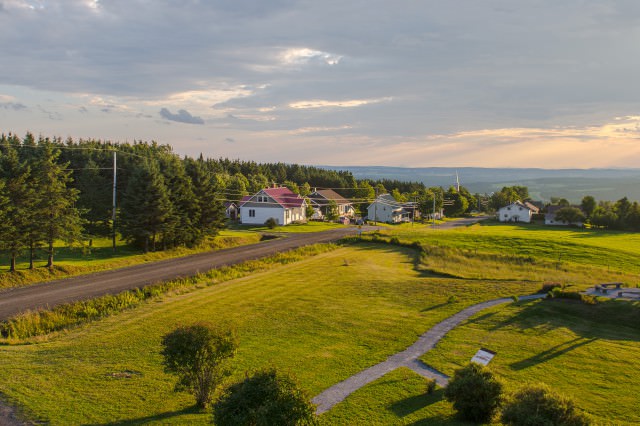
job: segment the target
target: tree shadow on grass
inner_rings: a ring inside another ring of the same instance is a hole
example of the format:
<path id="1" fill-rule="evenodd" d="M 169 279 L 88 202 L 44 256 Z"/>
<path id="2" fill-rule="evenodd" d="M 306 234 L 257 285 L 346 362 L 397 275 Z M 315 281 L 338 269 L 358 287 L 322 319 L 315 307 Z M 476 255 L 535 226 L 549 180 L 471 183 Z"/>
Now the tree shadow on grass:
<path id="1" fill-rule="evenodd" d="M 612 340 L 623 340 L 640 341 L 640 302 L 633 302 L 613 300 L 607 300 L 601 301 L 595 305 L 589 305 L 576 300 L 560 299 L 543 300 L 527 302 L 516 314 L 490 327 L 491 332 L 506 328 L 549 330 L 561 328 L 566 328 L 570 330 L 581 339 L 592 341 L 597 339 Z"/>
<path id="2" fill-rule="evenodd" d="M 394 414 L 400 418 L 409 415 L 441 400 L 442 400 L 444 391 L 443 389 L 439 389 L 431 394 L 422 394 L 411 396 L 400 401 L 395 402 L 389 407 Z"/>
<path id="3" fill-rule="evenodd" d="M 132 419 L 127 419 L 109 423 L 91 424 L 85 426 L 116 426 L 125 425 L 132 426 L 148 424 L 150 422 L 160 422 L 184 415 L 193 414 L 211 415 L 208 411 L 202 409 L 195 405 L 178 410 L 162 413 L 156 415 Z"/>
<path id="4" fill-rule="evenodd" d="M 569 341 L 564 342 L 549 349 L 539 353 L 529 358 L 510 364 L 510 367 L 516 370 L 520 370 L 546 362 L 554 358 L 565 354 L 577 348 L 591 343 L 597 340 L 597 338 L 583 338 L 579 337 Z"/>

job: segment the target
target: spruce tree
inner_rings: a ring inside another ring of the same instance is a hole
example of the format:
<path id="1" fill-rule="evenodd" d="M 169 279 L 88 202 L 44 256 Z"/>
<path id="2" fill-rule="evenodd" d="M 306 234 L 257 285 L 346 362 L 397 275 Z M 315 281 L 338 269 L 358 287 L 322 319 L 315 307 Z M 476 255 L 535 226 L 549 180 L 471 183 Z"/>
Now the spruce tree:
<path id="1" fill-rule="evenodd" d="M 38 145 L 40 157 L 33 170 L 36 195 L 37 199 L 34 210 L 35 219 L 33 223 L 35 234 L 47 245 L 47 268 L 54 268 L 54 244 L 56 240 L 62 240 L 70 244 L 80 239 L 82 231 L 82 221 L 79 210 L 75 206 L 79 191 L 69 186 L 72 181 L 71 172 L 68 168 L 68 163 L 61 164 L 57 161 L 61 151 L 55 147 L 47 140 L 40 140 Z"/>
<path id="2" fill-rule="evenodd" d="M 0 157 L 0 175 L 4 183 L 3 193 L 6 198 L 6 203 L 3 209 L 4 215 L 0 224 L 0 245 L 8 253 L 10 260 L 10 272 L 16 271 L 16 258 L 28 244 L 27 234 L 30 227 L 35 203 L 35 192 L 30 184 L 31 170 L 25 162 L 20 161 L 15 145 L 2 141 L 2 153 Z"/>
<path id="3" fill-rule="evenodd" d="M 195 244 L 198 239 L 198 233 L 196 225 L 199 219 L 199 215 L 197 201 L 193 191 L 193 186 L 190 178 L 186 173 L 184 163 L 176 156 L 172 154 L 168 154 L 160 156 L 159 166 L 165 182 L 172 207 L 164 225 L 162 238 L 163 248 L 185 244 L 189 246 Z"/>
<path id="4" fill-rule="evenodd" d="M 120 228 L 122 236 L 128 241 L 136 244 L 148 252 L 150 248 L 155 251 L 157 239 L 164 229 L 171 214 L 171 204 L 165 182 L 156 162 L 152 160 L 145 159 L 136 165 L 128 181 L 126 189 L 122 199 L 120 210 Z"/>
<path id="5" fill-rule="evenodd" d="M 213 173 L 208 170 L 205 164 L 202 160 L 186 160 L 186 170 L 192 181 L 195 198 L 197 202 L 198 212 L 198 218 L 195 224 L 197 231 L 198 243 L 206 236 L 215 236 L 224 225 L 226 219 L 224 206 L 223 202 L 220 198 L 220 189 L 216 185 L 217 181 Z"/>

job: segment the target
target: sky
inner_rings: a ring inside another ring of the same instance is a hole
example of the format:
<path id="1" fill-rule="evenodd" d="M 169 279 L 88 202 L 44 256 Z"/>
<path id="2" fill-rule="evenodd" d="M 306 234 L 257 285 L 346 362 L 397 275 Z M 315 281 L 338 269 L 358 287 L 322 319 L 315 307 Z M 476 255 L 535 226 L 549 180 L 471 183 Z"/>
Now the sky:
<path id="1" fill-rule="evenodd" d="M 181 155 L 334 166 L 363 165 L 414 167 L 446 166 L 568 168 L 640 167 L 640 2 L 636 0 L 321 0 L 0 0 L 0 132 L 130 142 L 143 140 L 171 145 Z"/>

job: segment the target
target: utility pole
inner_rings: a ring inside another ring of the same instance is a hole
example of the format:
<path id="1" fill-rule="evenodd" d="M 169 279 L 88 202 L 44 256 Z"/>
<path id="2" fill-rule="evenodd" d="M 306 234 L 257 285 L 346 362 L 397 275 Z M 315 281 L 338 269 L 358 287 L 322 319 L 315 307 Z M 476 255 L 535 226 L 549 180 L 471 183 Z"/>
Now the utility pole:
<path id="1" fill-rule="evenodd" d="M 378 226 L 377 225 L 377 207 L 378 189 L 376 185 L 375 191 L 374 208 L 374 225 Z"/>
<path id="2" fill-rule="evenodd" d="M 436 196 L 434 191 L 433 202 L 433 225 L 434 229 L 436 225 L 435 205 L 436 207 Z"/>
<path id="3" fill-rule="evenodd" d="M 116 199 L 117 177 L 117 153 L 114 149 L 113 154 L 113 196 L 112 201 L 113 199 L 112 208 L 112 242 L 114 254 L 116 251 Z"/>

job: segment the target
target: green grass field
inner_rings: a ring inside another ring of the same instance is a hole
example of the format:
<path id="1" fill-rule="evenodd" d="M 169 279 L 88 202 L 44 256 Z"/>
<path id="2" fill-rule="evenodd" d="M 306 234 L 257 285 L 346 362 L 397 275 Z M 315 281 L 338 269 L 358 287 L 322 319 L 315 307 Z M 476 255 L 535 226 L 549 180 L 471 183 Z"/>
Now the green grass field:
<path id="1" fill-rule="evenodd" d="M 573 230 L 490 225 L 477 225 L 460 230 L 444 231 L 416 225 L 391 228 L 381 235 L 396 235 L 401 242 L 420 241 L 428 254 L 422 258 L 417 251 L 389 244 L 359 243 L 336 249 L 299 262 L 183 294 L 169 295 L 109 318 L 50 336 L 38 344 L 0 346 L 0 394 L 31 419 L 56 424 L 206 424 L 211 415 L 194 409 L 191 396 L 172 392 L 174 378 L 161 371 L 160 337 L 177 325 L 201 320 L 234 322 L 239 329 L 240 349 L 237 356 L 235 378 L 266 365 L 292 372 L 311 396 L 411 345 L 417 337 L 436 323 L 474 303 L 495 298 L 536 292 L 545 281 L 563 281 L 582 287 L 594 282 L 636 280 L 638 265 L 632 261 L 640 252 L 640 241 L 635 234 L 592 233 L 587 237 Z M 630 303 L 589 306 L 570 302 L 548 301 L 505 305 L 483 312 L 451 333 L 423 360 L 448 374 L 467 362 L 481 345 L 499 352 L 491 367 L 511 386 L 533 380 L 545 382 L 574 398 L 601 423 L 640 422 L 635 408 L 639 402 L 635 388 L 640 378 L 634 363 L 640 355 L 639 305 Z M 364 387 L 320 417 L 322 425 L 365 424 L 458 424 L 449 403 L 442 401 L 442 391 L 424 397 L 425 380 L 402 368 Z M 564 254 L 559 262 L 554 250 Z"/>
<path id="2" fill-rule="evenodd" d="M 433 350 L 422 357 L 423 361 L 449 375 L 466 364 L 480 347 L 485 347 L 498 353 L 489 366 L 513 389 L 525 383 L 544 382 L 560 392 L 575 399 L 578 406 L 593 414 L 598 424 L 625 423 L 640 423 L 638 387 L 640 372 L 637 367 L 640 356 L 640 302 L 609 301 L 593 306 L 566 300 L 546 300 L 510 305 L 485 311 L 454 330 Z"/>
<path id="3" fill-rule="evenodd" d="M 474 291 L 460 297 L 459 303 L 446 303 L 452 292 L 460 292 L 464 284 L 448 278 L 424 278 L 415 268 L 415 252 L 390 246 L 365 244 L 340 249 L 275 270 L 181 295 L 173 296 L 95 323 L 69 331 L 40 344 L 0 347 L 3 367 L 0 371 L 0 390 L 10 401 L 22 407 L 29 417 L 57 424 L 100 424 L 129 419 L 135 422 L 147 417 L 158 424 L 208 421 L 210 416 L 189 411 L 192 404 L 190 396 L 171 392 L 174 378 L 163 373 L 160 363 L 159 348 L 160 337 L 178 324 L 205 319 L 212 321 L 229 320 L 238 324 L 241 343 L 236 362 L 239 376 L 260 366 L 273 365 L 294 373 L 311 396 L 410 345 L 423 332 L 442 319 L 475 302 L 501 295 L 529 292 L 531 285 L 517 282 L 475 283 Z"/>
<path id="4" fill-rule="evenodd" d="M 139 249 L 129 246 L 120 241 L 114 254 L 111 239 L 105 238 L 93 239 L 91 246 L 87 243 L 82 247 L 67 247 L 61 242 L 55 247 L 54 270 L 46 269 L 46 254 L 39 249 L 34 270 L 28 270 L 28 259 L 24 253 L 18 260 L 17 271 L 13 273 L 8 272 L 9 261 L 4 252 L 0 259 L 0 288 L 10 287 L 29 284 L 37 282 L 117 268 L 148 262 L 183 256 L 211 250 L 255 243 L 260 240 L 260 233 L 232 230 L 223 230 L 216 237 L 208 239 L 200 246 L 192 249 L 182 248 L 143 254 Z"/>

